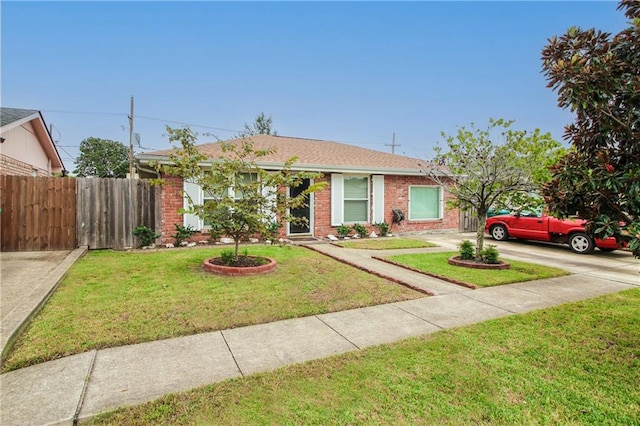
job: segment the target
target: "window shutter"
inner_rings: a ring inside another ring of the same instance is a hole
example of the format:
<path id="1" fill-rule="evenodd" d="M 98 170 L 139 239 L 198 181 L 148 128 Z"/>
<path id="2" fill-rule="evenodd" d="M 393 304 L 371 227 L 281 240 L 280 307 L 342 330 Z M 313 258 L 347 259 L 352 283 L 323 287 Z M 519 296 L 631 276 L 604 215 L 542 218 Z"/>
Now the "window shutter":
<path id="1" fill-rule="evenodd" d="M 190 207 L 187 196 L 188 195 L 191 199 L 194 204 L 201 204 L 203 201 L 203 193 L 201 188 L 198 184 L 184 180 L 183 189 L 185 194 L 184 199 L 183 206 L 185 210 L 188 210 Z M 199 217 L 193 214 L 188 213 L 184 213 L 183 218 L 183 226 L 187 227 L 190 226 L 197 230 L 201 230 L 203 226 L 202 222 Z"/>
<path id="2" fill-rule="evenodd" d="M 379 223 L 384 222 L 384 175 L 373 175 L 372 177 L 373 189 L 372 193 L 373 201 L 372 199 L 373 209 L 373 223 Z"/>
<path id="3" fill-rule="evenodd" d="M 439 186 L 439 218 L 442 219 L 444 218 L 444 213 L 445 199 L 444 188 L 441 186 Z"/>
<path id="4" fill-rule="evenodd" d="M 265 197 L 266 203 L 263 207 L 263 211 L 265 215 L 269 216 L 268 220 L 265 217 L 266 222 L 274 221 L 278 219 L 275 215 L 276 202 L 277 200 L 276 196 L 278 188 L 271 186 L 263 186 L 261 189 L 262 196 Z"/>
<path id="5" fill-rule="evenodd" d="M 335 173 L 331 175 L 331 226 L 340 226 L 343 222 L 343 205 L 344 201 L 343 192 L 344 194 L 343 175 L 341 174 Z"/>

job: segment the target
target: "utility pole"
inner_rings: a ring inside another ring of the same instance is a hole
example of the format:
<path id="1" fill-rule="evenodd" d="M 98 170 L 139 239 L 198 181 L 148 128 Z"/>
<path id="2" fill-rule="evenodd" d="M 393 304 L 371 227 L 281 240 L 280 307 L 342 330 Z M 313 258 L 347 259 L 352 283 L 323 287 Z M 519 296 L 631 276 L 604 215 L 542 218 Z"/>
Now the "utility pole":
<path id="1" fill-rule="evenodd" d="M 398 146 L 398 147 L 402 145 L 400 145 L 395 143 L 395 132 L 393 132 L 392 139 L 392 144 L 385 144 L 385 146 L 391 146 L 392 150 L 392 154 L 395 154 L 395 147 Z"/>
<path id="2" fill-rule="evenodd" d="M 133 137 L 134 115 L 134 98 L 135 97 L 131 96 L 130 103 L 129 128 L 129 140 L 130 144 L 129 151 L 129 178 L 134 180 L 135 173 L 134 160 Z"/>

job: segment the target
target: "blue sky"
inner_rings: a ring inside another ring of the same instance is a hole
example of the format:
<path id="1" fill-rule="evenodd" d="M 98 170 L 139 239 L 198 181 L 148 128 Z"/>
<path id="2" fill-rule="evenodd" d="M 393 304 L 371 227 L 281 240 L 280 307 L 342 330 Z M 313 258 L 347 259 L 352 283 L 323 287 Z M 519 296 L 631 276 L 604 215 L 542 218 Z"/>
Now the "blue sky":
<path id="1" fill-rule="evenodd" d="M 442 131 L 453 135 L 461 125 L 488 123 L 488 117 L 514 119 L 516 128 L 549 131 L 558 141 L 573 116 L 557 107 L 555 94 L 548 88 L 541 72 L 540 53 L 550 36 L 562 34 L 572 25 L 617 32 L 626 26 L 624 15 L 616 10 L 617 2 L 218 2 L 24 2 L 2 1 L 1 106 L 42 110 L 47 124 L 53 124 L 53 134 L 67 168 L 73 170 L 80 140 L 92 136 L 129 143 L 128 120 L 130 97 L 135 96 L 135 132 L 140 133 L 142 146 L 151 150 L 169 148 L 163 125 L 188 122 L 196 132 L 213 134 L 199 138 L 203 142 L 231 137 L 261 111 L 273 117 L 274 127 L 281 135 L 338 141 L 389 152 L 393 132 L 396 136 L 396 153 L 429 159 Z"/>

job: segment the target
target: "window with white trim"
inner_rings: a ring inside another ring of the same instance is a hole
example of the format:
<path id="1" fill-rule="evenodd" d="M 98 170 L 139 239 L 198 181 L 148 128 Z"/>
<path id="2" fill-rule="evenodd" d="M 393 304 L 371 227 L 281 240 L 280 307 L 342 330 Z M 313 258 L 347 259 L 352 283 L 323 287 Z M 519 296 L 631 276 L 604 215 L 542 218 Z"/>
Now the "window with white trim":
<path id="1" fill-rule="evenodd" d="M 208 201 L 228 195 L 233 196 L 235 200 L 240 200 L 243 196 L 242 191 L 231 188 L 224 189 L 221 195 L 218 195 L 210 191 L 205 191 L 198 185 L 185 180 L 184 183 L 183 189 L 191 198 L 194 203 L 198 205 L 204 205 Z M 204 221 L 198 217 L 192 214 L 186 213 L 184 216 L 184 226 L 192 226 L 194 229 L 199 230 L 211 227 L 211 223 Z M 255 182 L 258 178 L 257 173 L 239 173 L 236 179 L 237 182 L 244 183 Z M 188 210 L 189 206 L 186 195 L 185 195 L 184 204 L 184 208 Z"/>
<path id="2" fill-rule="evenodd" d="M 369 220 L 369 178 L 365 176 L 345 176 L 344 181 L 343 206 L 344 222 L 348 223 L 363 222 L 367 223 Z"/>
<path id="3" fill-rule="evenodd" d="M 443 207 L 442 188 L 439 186 L 409 186 L 409 220 L 426 220 L 441 219 L 442 217 Z"/>

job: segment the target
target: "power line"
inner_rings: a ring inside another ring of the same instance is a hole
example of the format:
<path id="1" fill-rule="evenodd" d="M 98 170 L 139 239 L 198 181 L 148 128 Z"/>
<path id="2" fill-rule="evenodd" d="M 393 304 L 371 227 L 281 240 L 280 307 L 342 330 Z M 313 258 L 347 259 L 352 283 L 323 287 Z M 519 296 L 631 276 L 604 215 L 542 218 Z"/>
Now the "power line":
<path id="1" fill-rule="evenodd" d="M 188 126 L 229 132 L 238 133 L 241 131 L 237 130 L 215 127 L 206 125 L 190 123 L 179 121 L 147 116 L 139 115 L 134 116 L 138 118 L 155 121 L 168 123 L 179 124 Z M 124 113 L 108 112 L 99 112 L 79 111 L 57 110 L 42 110 L 43 112 L 52 113 L 74 114 L 95 115 L 103 115 L 129 117 L 129 114 Z"/>
<path id="2" fill-rule="evenodd" d="M 136 118 L 140 118 L 150 120 L 164 122 L 168 123 L 179 124 L 188 126 L 193 127 L 207 128 L 207 129 L 223 131 L 238 133 L 241 131 L 235 130 L 215 127 L 196 124 L 178 121 L 157 118 L 139 115 L 136 115 Z"/>

